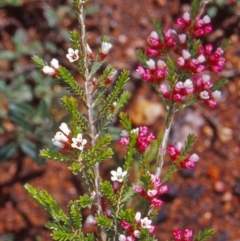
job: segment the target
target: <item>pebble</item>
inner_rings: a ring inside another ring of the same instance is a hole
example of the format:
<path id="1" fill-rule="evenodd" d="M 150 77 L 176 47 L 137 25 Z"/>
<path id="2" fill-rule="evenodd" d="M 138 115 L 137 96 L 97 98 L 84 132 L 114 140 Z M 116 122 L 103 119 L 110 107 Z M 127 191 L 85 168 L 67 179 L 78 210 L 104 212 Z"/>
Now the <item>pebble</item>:
<path id="1" fill-rule="evenodd" d="M 194 169 L 181 169 L 179 172 L 182 177 L 185 178 L 189 178 L 193 177 L 194 173 Z"/>
<path id="2" fill-rule="evenodd" d="M 214 187 L 213 188 L 215 192 L 219 193 L 223 193 L 225 191 L 226 187 L 225 183 L 224 183 L 221 181 L 217 181 L 214 183 Z"/>
<path id="3" fill-rule="evenodd" d="M 157 223 L 161 223 L 167 220 L 168 216 L 168 213 L 164 210 L 160 210 L 157 215 L 156 220 Z"/>
<path id="4" fill-rule="evenodd" d="M 229 191 L 228 191 L 224 193 L 221 200 L 224 202 L 230 202 L 232 199 L 232 193 Z"/>

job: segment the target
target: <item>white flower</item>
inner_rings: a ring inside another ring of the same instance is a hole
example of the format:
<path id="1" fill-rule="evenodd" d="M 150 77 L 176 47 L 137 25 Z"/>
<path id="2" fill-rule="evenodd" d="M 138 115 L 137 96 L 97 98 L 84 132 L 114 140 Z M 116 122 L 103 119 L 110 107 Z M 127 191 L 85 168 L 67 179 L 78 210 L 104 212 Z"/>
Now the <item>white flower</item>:
<path id="1" fill-rule="evenodd" d="M 139 230 L 135 230 L 134 233 L 134 237 L 139 238 L 140 238 L 141 234 Z"/>
<path id="2" fill-rule="evenodd" d="M 66 123 L 62 123 L 59 127 L 59 128 L 66 136 L 70 136 L 69 135 L 71 132 Z"/>
<path id="3" fill-rule="evenodd" d="M 85 223 L 86 224 L 90 224 L 88 225 L 95 224 L 96 224 L 96 219 L 91 215 L 90 215 L 86 218 Z"/>
<path id="4" fill-rule="evenodd" d="M 141 213 L 139 212 L 137 212 L 135 216 L 135 219 L 137 223 L 141 220 Z"/>
<path id="5" fill-rule="evenodd" d="M 141 224 L 141 227 L 145 229 L 151 229 L 152 227 L 151 222 L 152 224 L 152 220 L 151 220 L 147 217 L 144 218 L 140 220 Z"/>
<path id="6" fill-rule="evenodd" d="M 185 34 L 180 34 L 178 35 L 180 43 L 182 44 L 186 43 L 187 35 Z"/>
<path id="7" fill-rule="evenodd" d="M 189 51 L 184 49 L 183 51 L 182 49 L 182 55 L 185 60 L 190 58 L 191 56 L 191 55 Z"/>
<path id="8" fill-rule="evenodd" d="M 102 42 L 101 45 L 101 53 L 105 54 L 106 55 L 107 55 L 112 47 L 112 44 L 111 44 L 107 42 Z"/>
<path id="9" fill-rule="evenodd" d="M 206 61 L 206 60 L 205 56 L 201 54 L 202 55 L 199 55 L 197 59 L 199 63 L 202 63 Z"/>
<path id="10" fill-rule="evenodd" d="M 66 123 L 62 123 L 59 127 L 59 128 L 61 131 L 61 132 L 59 131 L 57 132 L 52 140 L 53 144 L 56 146 L 61 147 L 59 148 L 64 148 L 65 144 L 68 143 L 69 139 L 68 137 L 71 132 Z"/>
<path id="11" fill-rule="evenodd" d="M 159 39 L 159 37 L 156 31 L 153 31 L 150 33 L 150 37 L 154 39 Z"/>
<path id="12" fill-rule="evenodd" d="M 122 234 L 120 234 L 118 238 L 118 241 L 126 241 L 126 237 Z"/>
<path id="13" fill-rule="evenodd" d="M 205 74 L 205 75 L 202 76 L 202 79 L 204 83 L 206 83 L 210 81 L 210 76 Z"/>
<path id="14" fill-rule="evenodd" d="M 82 134 L 78 134 L 76 138 L 72 138 L 72 142 L 73 142 L 71 145 L 72 147 L 78 149 L 82 151 L 87 142 L 87 140 L 82 138 Z"/>
<path id="15" fill-rule="evenodd" d="M 157 65 L 159 68 L 163 68 L 167 66 L 165 62 L 161 60 L 159 60 L 157 61 Z"/>
<path id="16" fill-rule="evenodd" d="M 149 69 L 155 69 L 156 65 L 155 67 L 155 61 L 152 59 L 148 59 L 150 60 L 146 61 L 147 66 L 148 64 Z"/>
<path id="17" fill-rule="evenodd" d="M 131 133 L 134 133 L 138 134 L 139 132 L 139 128 L 134 128 L 136 129 L 131 130 Z"/>
<path id="18" fill-rule="evenodd" d="M 42 70 L 45 74 L 50 75 L 54 75 L 55 74 L 55 70 L 51 67 L 48 66 L 44 66 Z"/>
<path id="19" fill-rule="evenodd" d="M 205 24 L 207 24 L 211 22 L 211 18 L 207 15 L 205 15 L 202 20 L 203 20 Z"/>
<path id="20" fill-rule="evenodd" d="M 216 98 L 217 100 L 221 98 L 221 91 L 217 90 L 216 90 L 211 93 L 215 100 Z"/>
<path id="21" fill-rule="evenodd" d="M 74 50 L 71 48 L 68 49 L 68 54 L 66 54 L 66 56 L 69 60 L 71 62 L 77 61 L 79 59 L 79 55 L 78 54 L 79 50 L 78 49 Z"/>
<path id="22" fill-rule="evenodd" d="M 183 18 L 186 22 L 190 21 L 190 13 L 189 12 L 184 12 L 183 17 Z"/>
<path id="23" fill-rule="evenodd" d="M 53 58 L 50 63 L 51 65 L 54 69 L 58 69 L 59 67 L 59 61 L 57 59 Z"/>
<path id="24" fill-rule="evenodd" d="M 194 162 L 198 162 L 199 160 L 199 156 L 196 154 L 192 154 L 189 158 L 190 161 Z"/>
<path id="25" fill-rule="evenodd" d="M 129 137 L 129 135 L 127 131 L 126 130 L 122 130 L 120 134 L 121 137 Z"/>
<path id="26" fill-rule="evenodd" d="M 157 194 L 157 190 L 153 189 L 154 190 L 148 190 L 147 193 L 148 197 L 153 197 Z"/>
<path id="27" fill-rule="evenodd" d="M 208 92 L 206 91 L 202 91 L 200 94 L 200 98 L 204 100 L 211 98 L 210 97 Z"/>
<path id="28" fill-rule="evenodd" d="M 87 44 L 86 48 L 87 46 L 87 52 L 90 54 L 92 54 L 92 50 L 88 44 Z"/>
<path id="29" fill-rule="evenodd" d="M 56 146 L 60 148 L 64 148 L 65 145 L 61 142 L 57 140 L 54 138 L 52 139 L 52 143 Z"/>
<path id="30" fill-rule="evenodd" d="M 122 169 L 123 168 L 119 167 L 118 166 L 117 171 L 111 171 L 111 176 L 112 174 L 111 179 L 112 181 L 116 181 L 121 183 L 122 182 L 123 182 L 124 175 L 125 177 L 127 173 L 127 171 L 122 171 Z"/>
<path id="31" fill-rule="evenodd" d="M 68 138 L 64 135 L 65 134 L 61 132 L 57 132 L 52 140 L 52 141 L 54 145 L 59 147 L 62 148 L 66 145 L 64 143 L 68 142 Z"/>

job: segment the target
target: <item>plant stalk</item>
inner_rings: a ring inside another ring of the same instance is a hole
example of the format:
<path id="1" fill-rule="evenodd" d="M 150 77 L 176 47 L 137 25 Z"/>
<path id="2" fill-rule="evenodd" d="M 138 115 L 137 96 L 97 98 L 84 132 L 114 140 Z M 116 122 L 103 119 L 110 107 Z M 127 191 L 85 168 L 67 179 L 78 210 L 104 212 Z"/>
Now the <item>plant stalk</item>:
<path id="1" fill-rule="evenodd" d="M 170 132 L 173 121 L 175 111 L 174 110 L 174 105 L 171 105 L 168 111 L 168 112 L 165 123 L 164 127 L 164 131 L 159 147 L 157 158 L 156 169 L 155 176 L 158 178 L 160 178 L 162 170 L 164 163 L 164 157 L 166 152 L 166 148 L 169 137 Z"/>
<path id="2" fill-rule="evenodd" d="M 88 108 L 88 117 L 90 129 L 91 145 L 94 146 L 96 142 L 97 137 L 96 134 L 96 130 L 94 125 L 93 110 L 93 101 L 91 93 L 91 85 L 89 85 L 90 79 L 91 81 L 88 66 L 87 42 L 86 37 L 86 30 L 84 18 L 84 4 L 85 3 L 80 0 L 79 3 L 79 12 L 78 19 L 79 21 L 81 34 L 80 39 L 80 44 L 82 47 L 83 64 L 85 81 L 84 86 L 85 88 L 86 100 Z M 101 215 L 102 213 L 102 209 L 100 191 L 99 186 L 100 180 L 99 163 L 96 163 L 93 168 L 93 171 L 95 179 L 95 185 L 96 199 L 97 215 Z M 106 235 L 104 231 L 99 227 L 99 235 L 100 241 L 105 241 L 106 239 Z"/>

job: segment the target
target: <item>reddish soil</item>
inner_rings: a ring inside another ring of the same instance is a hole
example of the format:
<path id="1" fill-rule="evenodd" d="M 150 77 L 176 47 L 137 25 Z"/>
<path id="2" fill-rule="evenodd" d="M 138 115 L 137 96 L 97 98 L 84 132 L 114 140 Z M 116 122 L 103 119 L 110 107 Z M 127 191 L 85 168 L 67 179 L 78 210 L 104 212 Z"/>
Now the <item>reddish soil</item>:
<path id="1" fill-rule="evenodd" d="M 213 21 L 215 31 L 204 40 L 215 44 L 225 38 L 231 38 L 232 44 L 228 49 L 225 56 L 228 62 L 224 71 L 223 75 L 229 78 L 229 83 L 223 90 L 223 98 L 216 110 L 211 111 L 203 105 L 196 105 L 186 110 L 177 116 L 175 120 L 170 142 L 185 140 L 187 132 L 194 132 L 198 134 L 197 142 L 194 148 L 201 158 L 194 171 L 185 171 L 174 175 L 170 183 L 170 192 L 159 212 L 156 236 L 161 240 L 170 240 L 172 229 L 189 227 L 196 232 L 205 228 L 212 227 L 216 233 L 211 240 L 218 241 L 240 241 L 240 235 L 240 131 L 239 127 L 240 119 L 240 63 L 239 58 L 240 52 L 239 17 L 233 15 L 236 9 L 227 8 L 219 10 Z M 101 35 L 109 35 L 114 46 L 107 61 L 119 70 L 124 69 L 130 69 L 132 76 L 127 88 L 133 93 L 133 97 L 126 109 L 135 125 L 149 125 L 155 130 L 160 130 L 163 124 L 164 110 L 153 90 L 144 82 L 137 77 L 135 71 L 138 62 L 136 56 L 136 48 L 146 48 L 147 37 L 153 29 L 152 18 L 159 19 L 165 28 L 173 26 L 174 19 L 184 10 L 188 8 L 187 1 L 171 0 L 138 0 L 132 1 L 102 0 L 93 0 L 93 4 L 99 4 L 99 11 L 87 18 L 87 26 L 89 30 L 89 41 L 93 49 L 98 47 Z M 66 164 L 48 161 L 45 166 L 39 167 L 34 161 L 19 152 L 11 160 L 0 165 L 0 240 L 5 241 L 8 234 L 12 234 L 15 241 L 51 240 L 49 232 L 43 227 L 49 216 L 39 205 L 35 203 L 24 189 L 23 185 L 28 182 L 37 187 L 47 189 L 65 210 L 69 200 L 77 198 L 81 192 L 81 184 L 78 178 L 69 172 Z M 33 1 L 26 1 L 22 7 L 16 8 L 7 7 L 0 10 L 0 20 L 4 34 L 0 40 L 0 46 L 8 46 L 7 41 L 18 27 L 23 28 L 41 40 L 47 37 L 51 40 L 56 40 L 59 48 L 67 49 L 68 44 L 61 39 L 56 38 L 57 33 L 53 33 L 48 29 L 41 29 L 38 24 L 42 15 L 41 10 L 41 4 L 48 4 L 56 6 L 64 1 Z M 78 25 L 76 21 L 70 22 L 64 18 L 62 25 L 71 30 Z M 6 25 L 2 23 L 4 18 Z"/>

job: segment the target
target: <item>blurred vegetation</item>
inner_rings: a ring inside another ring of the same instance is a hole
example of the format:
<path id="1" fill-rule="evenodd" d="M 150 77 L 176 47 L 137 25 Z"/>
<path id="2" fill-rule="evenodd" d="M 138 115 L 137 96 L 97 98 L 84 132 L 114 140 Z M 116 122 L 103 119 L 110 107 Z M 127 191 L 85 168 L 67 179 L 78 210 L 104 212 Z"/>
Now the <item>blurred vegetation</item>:
<path id="1" fill-rule="evenodd" d="M 51 145 L 51 140 L 60 123 L 68 118 L 59 104 L 59 97 L 63 95 L 66 90 L 62 89 L 49 77 L 43 74 L 32 65 L 30 56 L 37 55 L 49 62 L 54 57 L 63 56 L 59 59 L 63 64 L 67 62 L 64 58 L 69 40 L 69 27 L 76 27 L 76 21 L 75 14 L 73 14 L 71 1 L 49 0 L 35 1 L 29 2 L 22 0 L 1 0 L 0 5 L 0 16 L 5 19 L 0 26 L 2 31 L 0 35 L 0 163 L 17 157 L 22 154 L 29 156 L 40 165 L 44 163 L 44 159 L 39 157 L 39 150 L 47 146 Z M 88 15 L 98 10 L 98 5 L 90 5 L 88 9 Z"/>

